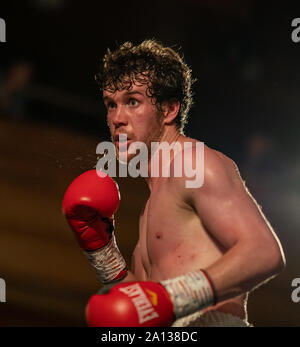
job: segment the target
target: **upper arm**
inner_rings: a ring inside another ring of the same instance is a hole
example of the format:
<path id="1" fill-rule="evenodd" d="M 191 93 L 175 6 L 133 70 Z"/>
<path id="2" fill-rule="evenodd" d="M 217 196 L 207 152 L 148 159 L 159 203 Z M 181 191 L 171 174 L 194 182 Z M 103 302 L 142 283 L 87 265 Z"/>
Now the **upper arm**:
<path id="1" fill-rule="evenodd" d="M 231 247 L 236 243 L 244 240 L 256 242 L 263 242 L 276 243 L 275 236 L 270 225 L 264 216 L 259 206 L 249 192 L 240 176 L 238 169 L 234 162 L 220 153 L 205 147 L 204 158 L 204 182 L 201 188 L 184 188 L 183 195 L 185 200 L 196 212 L 207 231 L 227 249 Z M 192 155 L 196 155 L 194 151 Z"/>

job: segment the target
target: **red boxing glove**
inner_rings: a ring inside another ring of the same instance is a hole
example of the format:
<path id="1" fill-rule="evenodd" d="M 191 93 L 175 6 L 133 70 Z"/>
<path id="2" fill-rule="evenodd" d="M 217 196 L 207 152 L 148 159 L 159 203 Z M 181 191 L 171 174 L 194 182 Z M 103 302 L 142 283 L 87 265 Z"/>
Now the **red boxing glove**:
<path id="1" fill-rule="evenodd" d="M 102 283 L 109 283 L 113 281 L 118 280 L 126 276 L 126 265 L 125 261 L 117 247 L 114 234 L 114 214 L 119 207 L 120 197 L 118 187 L 112 178 L 102 172 L 94 170 L 89 170 L 75 179 L 68 188 L 64 196 L 62 205 L 65 216 L 78 241 L 98 275 L 99 278 Z"/>
<path id="2" fill-rule="evenodd" d="M 86 308 L 86 316 L 89 327 L 144 327 L 169 326 L 174 320 L 173 305 L 166 290 L 160 283 L 154 282 L 128 282 L 113 286 L 108 293 L 101 295 L 97 294 L 92 296 L 89 301 Z"/>
<path id="3" fill-rule="evenodd" d="M 96 294 L 91 297 L 86 308 L 86 318 L 89 326 L 96 327 L 144 327 L 169 326 L 177 319 L 188 315 L 212 305 L 216 304 L 216 297 L 213 285 L 210 279 L 204 270 L 197 270 L 174 278 L 159 282 L 129 282 L 115 285 L 103 295 Z"/>

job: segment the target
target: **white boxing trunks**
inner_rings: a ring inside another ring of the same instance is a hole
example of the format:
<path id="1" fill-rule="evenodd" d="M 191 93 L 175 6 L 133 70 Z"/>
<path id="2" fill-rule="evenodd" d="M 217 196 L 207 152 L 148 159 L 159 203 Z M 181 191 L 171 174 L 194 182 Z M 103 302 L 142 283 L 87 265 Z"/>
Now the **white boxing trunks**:
<path id="1" fill-rule="evenodd" d="M 254 326 L 250 324 L 246 321 L 248 320 L 243 320 L 236 316 L 230 314 L 217 311 L 207 311 L 203 313 L 202 311 L 198 311 L 182 318 L 177 319 L 172 325 L 172 327 L 250 327 Z"/>

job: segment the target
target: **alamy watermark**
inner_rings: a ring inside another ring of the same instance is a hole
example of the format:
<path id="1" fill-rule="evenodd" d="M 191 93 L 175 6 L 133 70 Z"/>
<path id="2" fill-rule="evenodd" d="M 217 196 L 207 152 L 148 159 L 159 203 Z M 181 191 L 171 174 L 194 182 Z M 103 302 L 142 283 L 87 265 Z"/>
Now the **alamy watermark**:
<path id="1" fill-rule="evenodd" d="M 300 42 L 300 18 L 294 18 L 291 23 L 291 26 L 296 28 L 292 31 L 291 35 L 291 38 L 294 43 L 296 43 Z"/>
<path id="2" fill-rule="evenodd" d="M 6 302 L 6 283 L 4 279 L 0 278 L 0 303 L 2 302 Z"/>
<path id="3" fill-rule="evenodd" d="M 296 288 L 292 291 L 291 298 L 294 303 L 296 303 L 300 302 L 300 278 L 297 278 L 293 279 L 293 280 L 291 284 L 292 287 L 294 287 Z"/>
<path id="4" fill-rule="evenodd" d="M 6 42 L 6 23 L 4 19 L 0 18 L 0 42 Z"/>
<path id="5" fill-rule="evenodd" d="M 183 147 L 180 142 L 174 142 L 170 144 L 166 142 L 151 142 L 150 154 L 146 144 L 142 142 L 133 142 L 127 147 L 127 134 L 120 134 L 119 141 L 123 149 L 119 149 L 119 158 L 117 158 L 115 145 L 111 142 L 101 142 L 97 147 L 96 154 L 104 155 L 97 161 L 96 169 L 100 176 L 102 171 L 112 177 L 116 177 L 117 171 L 117 162 L 119 162 L 119 177 L 127 177 L 128 175 L 132 177 L 171 177 L 185 177 L 185 188 L 198 188 L 202 186 L 204 182 L 204 142 L 184 142 Z M 128 155 L 135 155 L 127 162 Z M 173 152 L 173 159 L 171 159 L 171 152 Z"/>

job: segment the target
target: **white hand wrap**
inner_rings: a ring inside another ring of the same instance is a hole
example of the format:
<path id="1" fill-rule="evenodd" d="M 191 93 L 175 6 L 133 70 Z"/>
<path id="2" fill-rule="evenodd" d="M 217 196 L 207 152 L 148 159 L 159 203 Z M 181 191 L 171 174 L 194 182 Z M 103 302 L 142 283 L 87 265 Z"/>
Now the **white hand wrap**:
<path id="1" fill-rule="evenodd" d="M 98 277 L 101 283 L 107 284 L 113 281 L 118 275 L 122 270 L 126 269 L 126 264 L 125 260 L 119 250 L 117 246 L 114 234 L 112 234 L 112 237 L 108 244 L 101 248 L 95 251 L 89 252 L 86 251 L 84 252 L 88 259 L 91 264 L 95 270 Z"/>
<path id="2" fill-rule="evenodd" d="M 171 279 L 166 280 L 160 282 L 165 288 L 169 294 L 174 306 L 174 313 L 177 318 L 183 317 L 195 312 L 203 309 L 207 307 L 215 304 L 215 296 L 213 287 L 208 277 L 204 271 L 200 270 L 198 271 L 190 272 L 184 275 Z"/>

